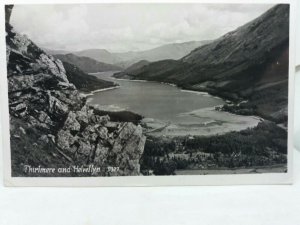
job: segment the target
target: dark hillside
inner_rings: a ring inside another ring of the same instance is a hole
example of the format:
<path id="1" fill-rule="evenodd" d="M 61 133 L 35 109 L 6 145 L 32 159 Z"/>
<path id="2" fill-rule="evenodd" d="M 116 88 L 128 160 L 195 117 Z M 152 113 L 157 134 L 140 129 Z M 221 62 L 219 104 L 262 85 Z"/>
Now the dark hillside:
<path id="1" fill-rule="evenodd" d="M 90 75 L 87 74 L 74 65 L 63 61 L 63 65 L 66 71 L 66 74 L 69 81 L 74 84 L 76 88 L 84 92 L 88 92 L 96 90 L 115 86 L 116 85 L 112 82 L 107 81 L 99 79 L 97 77 Z"/>
<path id="2" fill-rule="evenodd" d="M 165 60 L 152 63 L 127 74 L 133 79 L 141 79 L 161 81 L 174 83 L 183 88 L 200 91 L 204 91 L 238 102 L 245 100 L 249 101 L 248 105 L 240 112 L 244 114 L 257 114 L 278 121 L 286 121 L 287 113 L 285 109 L 287 106 L 288 72 L 289 26 L 289 5 L 280 4 L 273 7 L 261 16 L 212 42 L 196 49 L 180 60 Z"/>
<path id="3" fill-rule="evenodd" d="M 87 73 L 92 73 L 108 71 L 116 71 L 121 70 L 121 68 L 117 66 L 110 64 L 104 63 L 88 57 L 82 56 L 78 56 L 74 54 L 70 53 L 68 54 L 58 54 L 53 56 L 64 62 L 66 62 L 74 65 L 81 69 L 83 71 Z"/>

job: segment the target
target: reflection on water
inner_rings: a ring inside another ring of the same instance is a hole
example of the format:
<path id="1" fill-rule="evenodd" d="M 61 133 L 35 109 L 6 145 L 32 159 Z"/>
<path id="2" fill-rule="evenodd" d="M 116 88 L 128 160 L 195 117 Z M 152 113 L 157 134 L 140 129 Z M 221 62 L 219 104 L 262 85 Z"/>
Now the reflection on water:
<path id="1" fill-rule="evenodd" d="M 114 79 L 112 76 L 113 72 L 101 72 L 103 73 L 92 74 L 99 78 L 107 80 L 112 80 L 120 85 L 119 88 L 96 93 L 89 98 L 90 104 L 98 104 L 105 109 L 112 110 L 124 109 L 135 112 L 145 117 L 157 119 L 164 121 L 170 121 L 174 123 L 188 123 L 203 122 L 209 120 L 209 118 L 199 118 L 186 116 L 182 116 L 184 113 L 199 109 L 220 105 L 224 103 L 223 100 L 203 93 L 184 91 L 174 86 L 157 82 L 124 80 Z"/>

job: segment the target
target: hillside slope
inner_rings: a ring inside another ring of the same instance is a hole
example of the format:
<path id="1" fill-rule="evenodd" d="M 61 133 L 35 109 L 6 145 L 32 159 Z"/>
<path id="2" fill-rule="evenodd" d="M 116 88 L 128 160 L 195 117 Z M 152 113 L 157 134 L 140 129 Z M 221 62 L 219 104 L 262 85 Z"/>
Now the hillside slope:
<path id="1" fill-rule="evenodd" d="M 97 78 L 97 77 L 87 74 L 74 65 L 63 61 L 63 65 L 65 69 L 66 73 L 66 75 L 70 83 L 74 84 L 77 89 L 84 92 L 88 92 L 100 89 L 116 86 L 117 85 L 112 82 L 103 80 Z"/>
<path id="2" fill-rule="evenodd" d="M 121 68 L 117 66 L 101 62 L 100 62 L 88 57 L 81 57 L 71 53 L 67 54 L 61 54 L 55 55 L 53 56 L 64 62 L 66 62 L 74 65 L 81 69 L 83 71 L 87 73 L 92 73 L 108 71 L 116 71 L 121 70 Z"/>
<path id="3" fill-rule="evenodd" d="M 114 76 L 114 77 L 119 78 L 125 78 L 126 76 L 126 74 L 131 74 L 131 73 L 136 71 L 139 70 L 145 66 L 149 65 L 150 63 L 150 62 L 146 60 L 142 60 L 138 62 L 133 64 L 124 70 L 120 72 L 115 73 Z"/>
<path id="4" fill-rule="evenodd" d="M 257 114 L 267 118 L 279 121 L 286 121 L 287 117 L 288 77 L 288 73 L 289 23 L 289 5 L 277 5 L 256 19 L 208 44 L 196 49 L 181 59 L 176 61 L 172 60 L 166 60 L 152 63 L 129 73 L 132 79 L 141 79 L 161 81 L 174 83 L 184 88 L 201 91 L 206 91 L 219 96 L 236 101 L 249 100 L 247 104 L 244 103 L 234 110 L 243 114 Z"/>

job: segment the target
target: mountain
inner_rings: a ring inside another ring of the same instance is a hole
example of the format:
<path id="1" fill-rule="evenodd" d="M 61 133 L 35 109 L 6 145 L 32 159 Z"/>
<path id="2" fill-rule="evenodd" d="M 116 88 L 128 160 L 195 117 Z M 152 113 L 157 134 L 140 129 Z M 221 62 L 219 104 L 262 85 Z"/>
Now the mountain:
<path id="1" fill-rule="evenodd" d="M 65 69 L 67 78 L 68 78 L 69 82 L 74 84 L 77 89 L 84 92 L 88 92 L 100 89 L 116 86 L 113 82 L 102 80 L 97 78 L 97 77 L 87 74 L 80 69 L 74 65 L 63 61 L 63 65 Z"/>
<path id="2" fill-rule="evenodd" d="M 119 77 L 121 78 L 125 78 L 123 77 L 127 75 L 125 74 L 129 74 L 144 67 L 145 66 L 150 64 L 150 62 L 146 60 L 142 60 L 138 62 L 133 64 L 126 69 L 120 72 L 114 74 L 114 77 L 119 78 Z"/>
<path id="3" fill-rule="evenodd" d="M 135 57 L 137 58 L 150 61 L 155 61 L 167 59 L 174 59 L 176 60 L 181 58 L 189 53 L 196 48 L 207 44 L 211 42 L 206 40 L 205 40 L 203 41 L 194 41 L 179 43 L 174 43 L 161 46 L 150 50 L 138 52 L 137 56 Z"/>
<path id="4" fill-rule="evenodd" d="M 270 119 L 283 122 L 287 120 L 288 77 L 288 73 L 289 27 L 289 5 L 282 4 L 275 6 L 256 19 L 217 39 L 210 43 L 197 48 L 190 53 L 179 60 L 165 60 L 152 63 L 129 73 L 132 79 L 140 79 L 153 80 L 174 83 L 183 88 L 200 91 L 205 91 L 238 102 L 249 102 L 236 105 L 234 109 L 228 107 L 228 110 L 233 110 L 238 113 L 245 114 L 255 114 Z"/>
<path id="5" fill-rule="evenodd" d="M 63 54 L 67 54 L 72 53 L 70 51 L 62 50 L 57 50 L 45 48 L 40 48 L 43 50 L 48 54 L 50 55 Z"/>
<path id="6" fill-rule="evenodd" d="M 97 176 L 140 175 L 140 159 L 143 152 L 145 140 L 141 126 L 125 120 L 128 112 L 122 115 L 116 113 L 110 114 L 87 104 L 86 99 L 69 80 L 64 66 L 61 61 L 46 53 L 24 35 L 18 34 L 9 23 L 9 20 L 13 5 L 6 5 L 6 41 L 7 71 L 10 125 L 11 161 L 12 177 L 21 176 Z M 75 170 L 70 172 L 62 173 L 58 172 L 57 168 L 73 168 L 73 166 L 85 168 L 92 167 L 101 169 L 91 172 L 81 173 Z M 36 173 L 27 171 L 28 167 L 56 168 L 55 173 Z M 118 167 L 118 171 L 114 172 L 107 171 L 108 166 Z"/>
<path id="7" fill-rule="evenodd" d="M 88 49 L 86 50 L 85 50 L 74 52 L 73 53 L 78 56 L 82 56 L 91 58 L 100 62 L 111 64 L 115 64 L 121 61 L 122 61 L 122 59 L 118 57 L 118 54 L 112 53 L 104 49 Z"/>
<path id="8" fill-rule="evenodd" d="M 117 66 L 101 62 L 100 62 L 88 57 L 81 57 L 70 53 L 65 55 L 63 54 L 54 55 L 54 56 L 64 62 L 66 62 L 72 64 L 73 64 L 79 68 L 83 71 L 87 73 L 92 73 L 108 71 L 116 71 L 121 70 L 121 68 Z"/>
<path id="9" fill-rule="evenodd" d="M 194 41 L 179 43 L 175 43 L 164 45 L 161 46 L 153 49 L 142 51 L 132 52 L 122 53 L 118 53 L 117 56 L 123 60 L 117 65 L 121 65 L 126 68 L 131 65 L 141 60 L 146 60 L 152 62 L 168 59 L 172 59 L 177 60 L 181 58 L 189 53 L 196 48 L 206 44 L 210 42 L 211 41 Z"/>
<path id="10" fill-rule="evenodd" d="M 142 60 L 153 61 L 151 62 L 167 59 L 179 59 L 191 52 L 194 49 L 198 47 L 206 44 L 211 41 L 189 41 L 191 42 L 175 43 L 169 44 L 148 50 L 142 51 L 133 51 L 121 53 L 111 53 L 106 50 L 102 49 L 91 49 L 73 53 L 79 56 L 84 56 L 95 59 L 95 60 L 107 63 L 118 65 L 119 67 L 126 68 L 137 62 Z"/>

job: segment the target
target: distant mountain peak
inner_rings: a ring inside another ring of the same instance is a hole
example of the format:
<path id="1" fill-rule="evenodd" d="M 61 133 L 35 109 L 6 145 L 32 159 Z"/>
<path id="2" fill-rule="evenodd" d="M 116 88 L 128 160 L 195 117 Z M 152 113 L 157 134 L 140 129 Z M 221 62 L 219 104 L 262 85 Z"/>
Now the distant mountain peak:
<path id="1" fill-rule="evenodd" d="M 209 42 L 210 41 L 191 41 L 179 43 L 172 43 L 156 47 L 148 50 L 138 51 L 132 51 L 117 53 L 110 52 L 105 49 L 88 49 L 80 51 L 72 52 L 76 55 L 89 57 L 101 62 L 117 65 L 121 67 L 126 68 L 137 62 L 141 60 L 146 60 L 152 62 L 167 59 L 179 59 L 191 52 L 194 49 L 200 46 Z"/>
<path id="2" fill-rule="evenodd" d="M 97 61 L 97 60 L 84 56 L 78 56 L 72 53 L 68 53 L 69 54 L 61 54 L 53 55 L 57 58 L 64 62 L 65 62 L 76 65 L 79 68 L 83 71 L 87 73 L 91 73 L 107 71 L 116 71 L 121 70 L 121 68 L 117 66 L 110 64 L 105 63 Z"/>

